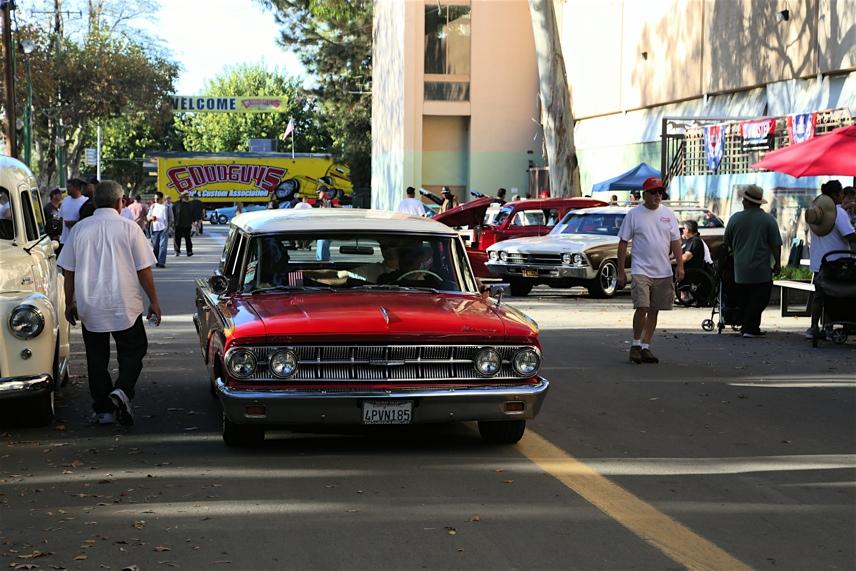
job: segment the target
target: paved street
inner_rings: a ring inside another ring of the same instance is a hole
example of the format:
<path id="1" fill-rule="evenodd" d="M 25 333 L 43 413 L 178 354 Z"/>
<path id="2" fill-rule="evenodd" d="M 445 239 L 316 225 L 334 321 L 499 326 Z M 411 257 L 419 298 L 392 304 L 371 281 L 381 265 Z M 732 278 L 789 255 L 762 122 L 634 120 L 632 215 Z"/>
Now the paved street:
<path id="1" fill-rule="evenodd" d="M 135 405 L 137 424 L 132 428 L 90 426 L 84 355 L 78 327 L 74 332 L 72 378 L 59 403 L 59 418 L 51 428 L 26 429 L 8 406 L 0 412 L 0 562 L 9 568 L 70 569 L 181 569 L 680 569 L 853 569 L 856 565 L 856 344 L 811 346 L 802 336 L 808 320 L 778 317 L 774 306 L 764 315 L 765 339 L 743 339 L 732 333 L 705 333 L 699 326 L 710 310 L 682 309 L 663 315 L 654 347 L 662 364 L 637 366 L 627 361 L 631 307 L 626 293 L 610 301 L 592 300 L 580 291 L 537 288 L 530 297 L 506 300 L 534 317 L 542 327 L 546 376 L 553 384 L 544 408 L 518 446 L 485 446 L 472 425 L 270 433 L 261 449 L 234 450 L 222 444 L 218 404 L 211 398 L 192 322 L 194 279 L 209 276 L 217 261 L 226 229 L 208 226 L 192 257 L 169 258 L 167 268 L 155 273 L 165 317 L 161 328 L 149 328 L 150 346 Z"/>

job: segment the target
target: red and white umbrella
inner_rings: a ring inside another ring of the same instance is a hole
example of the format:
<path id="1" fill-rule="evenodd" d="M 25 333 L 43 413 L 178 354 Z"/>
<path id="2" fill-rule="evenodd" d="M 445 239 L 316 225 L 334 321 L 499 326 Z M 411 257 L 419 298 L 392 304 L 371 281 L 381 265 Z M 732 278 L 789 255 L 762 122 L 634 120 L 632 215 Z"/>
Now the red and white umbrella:
<path id="1" fill-rule="evenodd" d="M 836 129 L 827 134 L 817 136 L 806 142 L 768 152 L 761 161 L 752 165 L 753 168 L 785 173 L 794 177 L 817 176 L 856 176 L 856 125 Z"/>

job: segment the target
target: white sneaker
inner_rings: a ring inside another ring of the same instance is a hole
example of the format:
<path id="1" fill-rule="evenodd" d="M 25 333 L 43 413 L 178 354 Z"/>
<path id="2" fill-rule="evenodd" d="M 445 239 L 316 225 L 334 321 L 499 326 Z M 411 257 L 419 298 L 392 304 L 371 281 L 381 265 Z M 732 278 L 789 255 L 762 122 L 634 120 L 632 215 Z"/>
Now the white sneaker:
<path id="1" fill-rule="evenodd" d="M 116 407 L 116 416 L 119 423 L 124 426 L 132 426 L 134 423 L 132 407 L 130 400 L 122 389 L 117 388 L 112 391 L 109 396 L 111 400 Z"/>
<path id="2" fill-rule="evenodd" d="M 92 424 L 104 425 L 115 424 L 115 415 L 111 412 L 106 412 L 104 413 L 93 413 L 90 420 Z"/>

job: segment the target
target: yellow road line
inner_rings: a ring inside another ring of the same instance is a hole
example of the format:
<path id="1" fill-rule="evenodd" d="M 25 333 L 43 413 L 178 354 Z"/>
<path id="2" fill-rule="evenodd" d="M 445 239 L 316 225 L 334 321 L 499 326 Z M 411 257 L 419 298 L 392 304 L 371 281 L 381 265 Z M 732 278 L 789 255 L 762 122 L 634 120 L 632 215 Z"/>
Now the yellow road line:
<path id="1" fill-rule="evenodd" d="M 517 447 L 527 458 L 610 517 L 642 539 L 654 546 L 670 558 L 692 570 L 747 570 L 752 569 L 723 550 L 609 480 L 585 464 L 577 460 L 536 433 L 528 430 Z"/>

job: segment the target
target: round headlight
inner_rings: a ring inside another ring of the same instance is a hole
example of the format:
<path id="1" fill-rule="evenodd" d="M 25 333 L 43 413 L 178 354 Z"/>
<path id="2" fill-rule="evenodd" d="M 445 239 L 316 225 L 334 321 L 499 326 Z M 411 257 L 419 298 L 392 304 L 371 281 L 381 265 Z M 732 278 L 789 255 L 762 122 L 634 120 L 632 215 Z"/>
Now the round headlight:
<path id="1" fill-rule="evenodd" d="M 257 363 L 255 355 L 250 351 L 246 349 L 237 349 L 231 352 L 227 360 L 227 365 L 230 373 L 234 376 L 240 378 L 245 378 L 251 376 L 256 370 Z"/>
<path id="2" fill-rule="evenodd" d="M 514 370 L 520 375 L 525 376 L 532 376 L 536 374 L 540 368 L 541 360 L 540 356 L 537 351 L 531 348 L 527 348 L 517 352 L 514 356 L 513 361 Z"/>
<path id="3" fill-rule="evenodd" d="M 494 376 L 499 372 L 501 365 L 501 358 L 498 352 L 492 348 L 484 348 L 476 355 L 474 365 L 478 374 L 484 376 Z"/>
<path id="4" fill-rule="evenodd" d="M 571 256 L 572 263 L 576 265 L 581 265 L 583 262 L 583 258 L 582 254 L 578 253 L 576 253 Z"/>
<path id="5" fill-rule="evenodd" d="M 31 339 L 37 336 L 43 331 L 45 323 L 43 315 L 36 307 L 27 304 L 16 307 L 11 313 L 9 320 L 9 326 L 13 335 L 19 339 Z"/>
<path id="6" fill-rule="evenodd" d="M 282 378 L 287 378 L 292 376 L 297 370 L 297 360 L 295 354 L 289 350 L 281 350 L 274 353 L 271 357 L 269 363 L 269 368 L 274 376 Z"/>
<path id="7" fill-rule="evenodd" d="M 504 262 L 507 261 L 508 257 L 508 253 L 504 251 L 499 252 L 499 256 L 500 260 Z"/>
<path id="8" fill-rule="evenodd" d="M 572 260 L 571 254 L 565 253 L 566 254 L 562 254 L 562 263 L 567 265 L 571 264 Z"/>
<path id="9" fill-rule="evenodd" d="M 491 251 L 488 253 L 490 261 L 491 260 L 494 261 L 498 259 L 498 255 L 496 251 Z"/>

